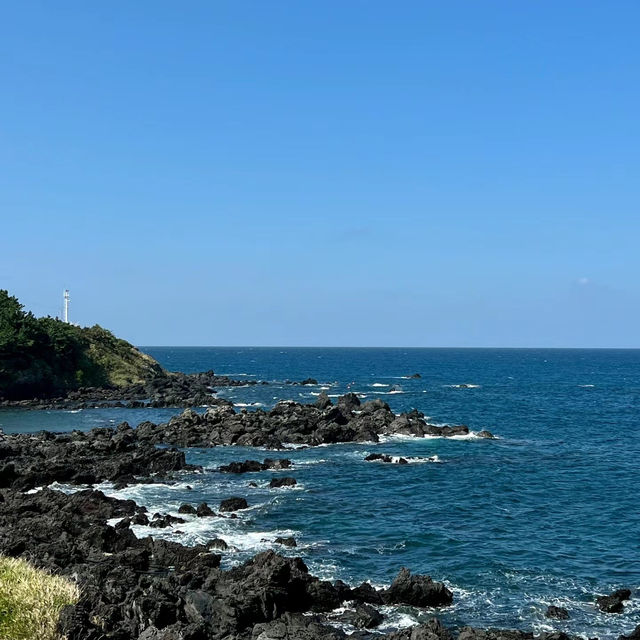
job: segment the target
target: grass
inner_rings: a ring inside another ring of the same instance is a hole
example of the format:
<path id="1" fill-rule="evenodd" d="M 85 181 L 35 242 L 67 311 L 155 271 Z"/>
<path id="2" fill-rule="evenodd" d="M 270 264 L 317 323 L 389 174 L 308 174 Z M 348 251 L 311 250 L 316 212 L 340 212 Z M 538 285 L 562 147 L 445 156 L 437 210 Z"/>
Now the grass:
<path id="1" fill-rule="evenodd" d="M 67 579 L 49 574 L 45 571 L 37 569 L 24 560 L 0 556 L 0 640 L 58 640 L 57 627 L 60 611 L 66 605 L 76 603 L 79 597 L 78 587 Z"/>

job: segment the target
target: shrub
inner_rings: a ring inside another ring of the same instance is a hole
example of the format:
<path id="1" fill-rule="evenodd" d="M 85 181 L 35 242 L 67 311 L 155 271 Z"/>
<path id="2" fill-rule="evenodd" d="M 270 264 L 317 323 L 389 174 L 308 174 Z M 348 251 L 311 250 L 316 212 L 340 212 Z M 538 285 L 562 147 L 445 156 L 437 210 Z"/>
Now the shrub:
<path id="1" fill-rule="evenodd" d="M 63 577 L 55 576 L 45 571 L 37 569 L 24 560 L 0 556 L 0 639 L 5 640 L 57 640 L 59 637 L 56 630 L 60 611 L 65 606 L 77 602 L 80 593 L 76 585 Z"/>

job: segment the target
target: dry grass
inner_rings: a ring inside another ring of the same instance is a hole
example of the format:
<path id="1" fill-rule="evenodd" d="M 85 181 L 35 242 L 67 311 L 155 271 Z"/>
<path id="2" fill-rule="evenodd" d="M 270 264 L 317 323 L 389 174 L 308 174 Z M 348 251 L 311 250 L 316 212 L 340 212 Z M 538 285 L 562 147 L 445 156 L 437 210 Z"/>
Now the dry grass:
<path id="1" fill-rule="evenodd" d="M 76 585 L 68 580 L 35 568 L 24 560 L 0 557 L 0 640 L 58 640 L 56 629 L 60 611 L 66 605 L 76 603 L 79 597 L 79 591 Z"/>

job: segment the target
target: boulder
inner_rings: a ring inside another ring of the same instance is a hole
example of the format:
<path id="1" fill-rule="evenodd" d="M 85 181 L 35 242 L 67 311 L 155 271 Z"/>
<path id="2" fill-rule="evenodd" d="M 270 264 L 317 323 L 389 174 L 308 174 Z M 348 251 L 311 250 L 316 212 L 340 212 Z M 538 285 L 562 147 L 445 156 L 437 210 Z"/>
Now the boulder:
<path id="1" fill-rule="evenodd" d="M 622 613 L 624 609 L 623 601 L 629 600 L 632 592 L 628 589 L 624 588 L 615 591 L 609 595 L 605 596 L 600 596 L 596 598 L 596 606 L 602 611 L 606 613 Z"/>
<path id="2" fill-rule="evenodd" d="M 269 485 L 270 488 L 276 488 L 289 487 L 297 485 L 296 479 L 292 477 L 283 477 L 281 478 L 272 478 Z"/>
<path id="3" fill-rule="evenodd" d="M 383 621 L 384 617 L 378 610 L 371 606 L 366 604 L 358 604 L 354 610 L 348 610 L 339 617 L 339 620 L 359 629 L 371 629 L 380 625 Z"/>
<path id="4" fill-rule="evenodd" d="M 296 540 L 292 537 L 277 537 L 274 542 L 281 545 L 292 548 L 297 546 Z"/>
<path id="5" fill-rule="evenodd" d="M 233 497 L 223 500 L 221 503 L 219 509 L 222 512 L 232 512 L 248 508 L 248 504 L 245 498 L 237 497 Z"/>
<path id="6" fill-rule="evenodd" d="M 553 606 L 555 605 L 549 605 L 544 615 L 548 618 L 563 620 L 569 619 L 569 613 L 567 609 L 563 607 Z"/>
<path id="7" fill-rule="evenodd" d="M 209 517 L 215 515 L 214 511 L 208 506 L 206 502 L 202 502 L 204 503 L 200 503 L 196 509 L 196 513 L 197 517 Z"/>
<path id="8" fill-rule="evenodd" d="M 453 594 L 443 583 L 433 581 L 430 576 L 414 575 L 406 568 L 402 568 L 390 586 L 383 594 L 384 601 L 388 604 L 402 604 L 420 607 L 437 607 L 451 605 L 453 598 Z"/>

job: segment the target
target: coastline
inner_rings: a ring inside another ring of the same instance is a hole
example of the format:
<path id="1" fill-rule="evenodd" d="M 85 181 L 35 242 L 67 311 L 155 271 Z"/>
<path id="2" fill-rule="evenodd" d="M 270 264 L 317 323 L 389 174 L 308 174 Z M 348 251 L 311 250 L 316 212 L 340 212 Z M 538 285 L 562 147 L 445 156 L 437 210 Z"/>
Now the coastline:
<path id="1" fill-rule="evenodd" d="M 124 424 L 114 429 L 95 429 L 87 433 L 20 435 L 5 435 L 1 442 L 3 464 L 0 473 L 3 521 L 7 523 L 2 533 L 0 553 L 28 557 L 40 565 L 67 574 L 77 575 L 86 595 L 76 607 L 63 611 L 61 628 L 71 640 L 106 637 L 107 630 L 144 640 L 166 638 L 344 638 L 345 627 L 353 638 L 433 639 L 470 638 L 532 638 L 531 632 L 517 631 L 501 632 L 468 628 L 449 630 L 433 620 L 417 627 L 383 634 L 359 629 L 358 625 L 373 625 L 379 618 L 379 606 L 419 606 L 429 602 L 423 593 L 442 592 L 445 585 L 405 573 L 396 591 L 408 592 L 397 601 L 383 589 L 322 581 L 310 575 L 302 560 L 264 551 L 234 570 L 219 569 L 224 542 L 212 539 L 210 544 L 189 547 L 163 539 L 137 538 L 130 527 L 145 521 L 160 528 L 181 526 L 174 516 L 160 513 L 155 518 L 134 502 L 108 498 L 92 488 L 69 494 L 39 488 L 57 482 L 83 486 L 108 481 L 121 485 L 174 480 L 181 471 L 199 469 L 187 465 L 183 451 L 154 445 L 213 446 L 237 443 L 250 446 L 257 433 L 263 434 L 257 446 L 281 449 L 283 436 L 311 447 L 348 436 L 345 441 L 369 441 L 374 437 L 400 434 L 413 438 L 428 437 L 430 426 L 418 412 L 397 416 L 380 400 L 362 404 L 353 393 L 339 398 L 336 404 L 320 396 L 312 406 L 283 401 L 268 412 L 259 412 L 259 425 L 253 424 L 247 411 L 236 412 L 225 402 L 200 414 L 188 410 L 163 425 L 143 424 L 137 431 Z M 234 512 L 200 505 L 201 517 L 233 517 Z M 246 461 L 232 472 L 249 473 L 257 468 Z M 540 638 L 569 638 L 563 633 L 542 634 Z M 165 594 L 151 606 L 148 593 Z M 52 531 L 65 532 L 63 543 Z M 433 613 L 449 603 L 438 601 Z M 115 601 L 109 594 L 117 584 Z M 194 516 L 185 508 L 183 519 Z M 306 595 L 300 601 L 301 584 Z M 205 432 L 216 436 L 202 439 Z"/>

